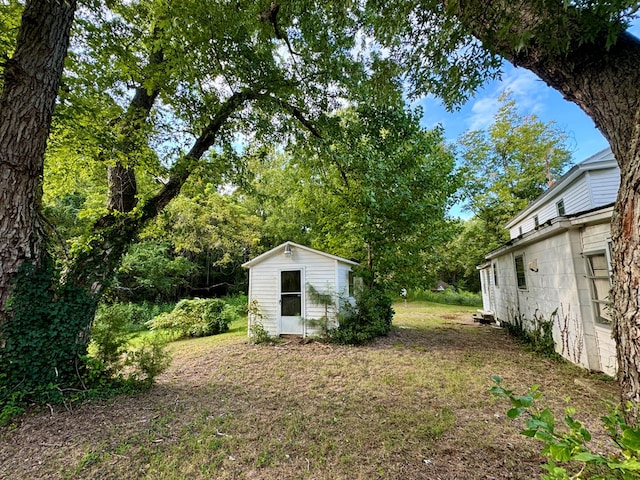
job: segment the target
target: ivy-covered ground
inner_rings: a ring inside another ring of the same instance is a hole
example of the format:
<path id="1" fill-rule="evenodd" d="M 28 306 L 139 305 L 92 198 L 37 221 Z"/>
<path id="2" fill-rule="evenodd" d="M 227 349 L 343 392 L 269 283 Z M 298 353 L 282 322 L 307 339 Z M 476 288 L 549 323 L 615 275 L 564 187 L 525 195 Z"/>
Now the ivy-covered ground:
<path id="1" fill-rule="evenodd" d="M 172 479 L 495 479 L 539 477 L 541 459 L 537 442 L 517 434 L 523 422 L 509 420 L 505 414 L 507 405 L 489 395 L 492 374 L 501 375 L 504 384 L 524 392 L 532 383 L 540 383 L 546 402 L 560 415 L 569 396 L 577 414 L 595 434 L 592 442 L 597 449 L 608 449 L 598 418 L 606 412 L 605 399 L 615 399 L 615 382 L 600 375 L 591 375 L 568 364 L 537 356 L 508 337 L 504 330 L 472 323 L 470 308 L 414 303 L 396 305 L 395 325 L 390 335 L 362 348 L 290 341 L 261 347 L 246 342 L 246 322 L 233 324 L 228 334 L 173 343 L 173 363 L 150 392 L 134 397 L 125 396 L 68 408 L 57 406 L 22 417 L 13 428 L 0 429 L 0 478 L 120 479 L 125 478 Z"/>

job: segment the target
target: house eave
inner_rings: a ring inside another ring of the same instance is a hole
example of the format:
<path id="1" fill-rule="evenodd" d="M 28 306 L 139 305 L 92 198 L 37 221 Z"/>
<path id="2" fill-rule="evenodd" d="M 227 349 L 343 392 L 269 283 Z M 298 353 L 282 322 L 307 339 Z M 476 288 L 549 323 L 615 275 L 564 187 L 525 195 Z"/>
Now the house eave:
<path id="1" fill-rule="evenodd" d="M 569 185 L 588 172 L 612 168 L 617 167 L 617 162 L 612 156 L 611 150 L 608 148 L 599 152 L 580 163 L 575 165 L 554 184 L 541 194 L 522 210 L 505 225 L 505 228 L 510 229 L 528 217 L 534 210 L 547 201 L 566 186 Z"/>
<path id="2" fill-rule="evenodd" d="M 592 210 L 568 216 L 555 217 L 541 225 L 536 229 L 526 233 L 509 241 L 500 247 L 488 253 L 484 258 L 488 261 L 517 249 L 520 249 L 568 230 L 582 228 L 588 226 L 610 222 L 614 207 L 612 204 Z"/>

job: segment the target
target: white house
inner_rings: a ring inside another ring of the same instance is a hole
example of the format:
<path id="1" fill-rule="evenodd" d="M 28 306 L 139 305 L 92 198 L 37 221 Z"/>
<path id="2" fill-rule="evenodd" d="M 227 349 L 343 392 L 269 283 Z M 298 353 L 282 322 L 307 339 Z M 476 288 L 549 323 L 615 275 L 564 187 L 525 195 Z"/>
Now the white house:
<path id="1" fill-rule="evenodd" d="M 480 271 L 484 310 L 491 312 L 499 322 L 511 322 L 519 318 L 529 327 L 538 319 L 553 320 L 553 335 L 558 353 L 573 362 L 592 370 L 614 375 L 616 370 L 616 357 L 615 344 L 611 337 L 611 323 L 607 308 L 610 285 L 610 223 L 620 179 L 619 170 L 611 150 L 606 149 L 573 167 L 551 187 L 513 218 L 506 226 L 510 232 L 510 241 L 486 255 L 486 263 L 478 267 Z"/>
<path id="2" fill-rule="evenodd" d="M 250 315 L 249 328 L 257 321 L 271 336 L 288 335 L 299 335 L 303 337 L 321 332 L 317 320 L 327 317 L 329 327 L 337 326 L 336 314 L 340 308 L 340 303 L 346 301 L 353 302 L 353 279 L 352 268 L 358 263 L 291 242 L 286 242 L 241 265 L 249 270 L 249 296 Z M 327 304 L 314 299 L 313 291 L 322 294 L 331 296 L 331 303 Z"/>

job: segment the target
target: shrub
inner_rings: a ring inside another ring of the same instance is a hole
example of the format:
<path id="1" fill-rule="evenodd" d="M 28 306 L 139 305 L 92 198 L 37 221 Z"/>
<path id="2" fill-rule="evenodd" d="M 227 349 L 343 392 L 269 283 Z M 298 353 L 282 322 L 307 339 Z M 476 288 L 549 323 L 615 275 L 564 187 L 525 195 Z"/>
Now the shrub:
<path id="1" fill-rule="evenodd" d="M 270 336 L 268 332 L 261 323 L 255 322 L 249 327 L 250 337 L 250 342 L 258 345 L 274 343 L 277 339 Z"/>
<path id="2" fill-rule="evenodd" d="M 338 316 L 339 324 L 337 328 L 330 329 L 327 333 L 330 341 L 340 344 L 363 344 L 379 336 L 387 335 L 390 331 L 394 312 L 392 308 L 392 299 L 377 287 L 363 289 L 357 296 L 355 308 L 346 303 Z"/>
<path id="3" fill-rule="evenodd" d="M 180 301 L 170 313 L 160 314 L 147 324 L 153 329 L 166 329 L 174 331 L 179 338 L 210 336 L 228 331 L 229 324 L 241 316 L 240 307 L 229 304 L 221 299 L 197 299 Z"/>
<path id="4" fill-rule="evenodd" d="M 455 291 L 450 289 L 440 292 L 433 292 L 427 289 L 416 288 L 408 292 L 408 299 L 411 300 L 426 301 L 435 303 L 466 306 L 482 307 L 482 297 L 480 293 L 472 293 L 461 290 Z"/>
<path id="5" fill-rule="evenodd" d="M 170 312 L 175 305 L 170 303 L 158 304 L 145 301 L 141 303 L 134 303 L 130 302 L 122 303 L 118 302 L 110 304 L 101 304 L 98 309 L 94 324 L 97 324 L 105 322 L 122 326 L 122 328 L 131 333 L 146 330 L 148 329 L 147 323 L 162 313 Z"/>
<path id="6" fill-rule="evenodd" d="M 587 443 L 591 440 L 591 434 L 580 421 L 575 419 L 575 409 L 569 406 L 565 408 L 564 429 L 549 408 L 538 409 L 535 404 L 542 396 L 537 385 L 532 386 L 524 395 L 515 395 L 512 390 L 503 387 L 500 376 L 494 375 L 492 379 L 496 385 L 491 390 L 492 395 L 510 400 L 511 407 L 507 412 L 508 417 L 514 419 L 526 413 L 529 417 L 525 423 L 526 427 L 520 434 L 539 440 L 543 443 L 542 454 L 548 461 L 541 466 L 548 472 L 540 477 L 546 480 L 562 480 L 596 478 L 601 479 L 640 479 L 640 427 L 633 427 L 627 424 L 619 408 L 610 409 L 609 415 L 601 417 L 608 434 L 617 450 L 616 454 L 606 455 L 591 451 Z"/>
<path id="7" fill-rule="evenodd" d="M 519 315 L 515 316 L 511 322 L 506 322 L 505 327 L 510 335 L 514 337 L 537 353 L 551 358 L 559 356 L 556 351 L 553 336 L 553 327 L 557 314 L 557 309 L 551 313 L 549 320 L 546 319 L 536 311 L 532 320 L 526 320 L 523 316 Z"/>

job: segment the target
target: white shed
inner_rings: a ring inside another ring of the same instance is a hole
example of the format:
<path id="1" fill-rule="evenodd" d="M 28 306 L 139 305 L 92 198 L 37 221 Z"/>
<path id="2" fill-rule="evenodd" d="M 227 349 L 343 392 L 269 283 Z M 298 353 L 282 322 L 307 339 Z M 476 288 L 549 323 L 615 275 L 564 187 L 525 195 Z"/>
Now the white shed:
<path id="1" fill-rule="evenodd" d="M 344 302 L 353 303 L 353 279 L 352 268 L 358 263 L 291 242 L 286 242 L 241 265 L 249 270 L 249 328 L 258 321 L 271 336 L 288 335 L 298 335 L 304 337 L 311 334 L 320 333 L 320 326 L 312 320 L 322 319 L 326 315 L 329 327 L 337 326 L 337 313 Z M 318 302 L 310 292 L 314 291 L 323 295 L 330 295 L 332 301 L 328 304 Z"/>

